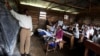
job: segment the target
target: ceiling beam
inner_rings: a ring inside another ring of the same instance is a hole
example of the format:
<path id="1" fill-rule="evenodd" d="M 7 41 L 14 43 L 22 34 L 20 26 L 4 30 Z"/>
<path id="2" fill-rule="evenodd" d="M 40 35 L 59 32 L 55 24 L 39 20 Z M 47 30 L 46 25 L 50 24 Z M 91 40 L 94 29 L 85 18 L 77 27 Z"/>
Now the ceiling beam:
<path id="1" fill-rule="evenodd" d="M 70 9 L 72 9 L 70 7 L 66 9 L 65 12 Z"/>
<path id="2" fill-rule="evenodd" d="M 44 0 L 45 1 L 52 3 L 58 4 L 59 5 L 66 6 L 78 9 L 84 9 L 86 8 L 76 6 L 69 4 L 64 4 L 53 2 L 55 1 Z"/>
<path id="3" fill-rule="evenodd" d="M 51 3 L 50 2 L 46 9 L 49 9 L 49 5 L 50 6 L 53 4 Z"/>
<path id="4" fill-rule="evenodd" d="M 59 5 L 50 7 L 52 5 L 52 3 L 49 3 L 49 5 L 46 7 L 47 11 L 49 9 L 55 8 L 58 7 Z M 49 7 L 50 7 L 50 8 Z"/>

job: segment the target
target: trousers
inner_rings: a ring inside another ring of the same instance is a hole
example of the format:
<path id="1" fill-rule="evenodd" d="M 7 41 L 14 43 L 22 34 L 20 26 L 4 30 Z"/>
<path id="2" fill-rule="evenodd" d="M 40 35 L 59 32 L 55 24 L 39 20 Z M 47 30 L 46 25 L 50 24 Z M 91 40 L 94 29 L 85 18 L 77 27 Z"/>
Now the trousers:
<path id="1" fill-rule="evenodd" d="M 20 34 L 20 53 L 22 54 L 26 53 L 27 55 L 29 53 L 30 45 L 31 32 L 29 29 L 22 28 Z"/>

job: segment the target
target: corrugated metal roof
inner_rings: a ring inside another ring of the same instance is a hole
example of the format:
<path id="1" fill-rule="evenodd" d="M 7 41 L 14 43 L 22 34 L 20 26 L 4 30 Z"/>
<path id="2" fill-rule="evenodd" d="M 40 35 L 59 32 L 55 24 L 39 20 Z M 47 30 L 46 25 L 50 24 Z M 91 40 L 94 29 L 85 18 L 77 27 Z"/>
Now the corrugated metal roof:
<path id="1" fill-rule="evenodd" d="M 20 0 L 20 2 L 21 4 L 33 6 L 47 9 L 55 10 L 59 11 L 68 12 L 74 14 L 78 14 L 80 10 L 87 9 L 89 9 L 90 5 L 93 6 L 100 6 L 100 0 Z"/>

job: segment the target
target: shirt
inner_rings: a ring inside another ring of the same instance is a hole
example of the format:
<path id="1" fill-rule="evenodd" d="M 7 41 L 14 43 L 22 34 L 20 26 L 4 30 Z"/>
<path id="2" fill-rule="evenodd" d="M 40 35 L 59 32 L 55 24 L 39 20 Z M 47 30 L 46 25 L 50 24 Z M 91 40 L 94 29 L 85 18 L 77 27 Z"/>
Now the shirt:
<path id="1" fill-rule="evenodd" d="M 63 38 L 63 31 L 64 30 L 61 29 L 57 30 L 56 34 L 56 38 L 60 39 Z"/>
<path id="2" fill-rule="evenodd" d="M 19 21 L 19 25 L 24 28 L 29 29 L 30 29 L 31 32 L 33 27 L 32 24 L 32 17 L 30 16 L 19 14 L 13 10 L 10 11 L 13 16 Z"/>
<path id="3" fill-rule="evenodd" d="M 50 27 L 50 31 L 54 32 L 55 30 L 55 25 Z"/>
<path id="4" fill-rule="evenodd" d="M 38 29 L 38 32 L 42 32 L 42 31 L 47 35 L 45 36 L 52 37 L 53 37 L 53 34 L 50 32 L 43 29 Z"/>
<path id="5" fill-rule="evenodd" d="M 75 37 L 75 38 L 79 38 L 79 31 L 78 27 L 75 27 L 75 31 L 73 31 L 73 33 Z"/>
<path id="6" fill-rule="evenodd" d="M 62 29 L 67 30 L 67 28 L 70 26 L 64 25 L 63 25 Z"/>
<path id="7" fill-rule="evenodd" d="M 100 30 L 100 27 L 97 27 L 94 29 L 99 30 Z"/>
<path id="8" fill-rule="evenodd" d="M 93 37 L 94 32 L 94 29 L 89 29 L 90 36 L 91 34 Z"/>
<path id="9" fill-rule="evenodd" d="M 93 40 L 96 44 L 98 41 L 99 38 L 100 40 L 100 35 L 96 36 L 95 34 L 92 39 L 92 42 Z"/>
<path id="10" fill-rule="evenodd" d="M 89 30 L 85 31 L 83 31 L 83 36 L 88 38 L 89 40 L 90 34 Z"/>

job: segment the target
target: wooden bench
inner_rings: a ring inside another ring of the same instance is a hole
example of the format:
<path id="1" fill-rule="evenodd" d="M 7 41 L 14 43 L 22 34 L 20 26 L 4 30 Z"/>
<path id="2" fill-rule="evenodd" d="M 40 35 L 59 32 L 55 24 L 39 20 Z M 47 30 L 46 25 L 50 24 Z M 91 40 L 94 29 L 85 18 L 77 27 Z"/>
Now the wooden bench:
<path id="1" fill-rule="evenodd" d="M 88 40 L 84 41 L 84 44 L 86 48 L 85 47 L 85 51 L 84 56 L 88 56 L 88 51 L 89 49 L 96 53 L 98 55 L 100 55 L 100 44 L 98 44 Z"/>
<path id="2" fill-rule="evenodd" d="M 64 36 L 68 37 L 70 40 L 70 48 L 72 49 L 74 45 L 74 38 L 73 34 L 72 34 L 68 32 L 62 31 L 64 32 Z"/>

